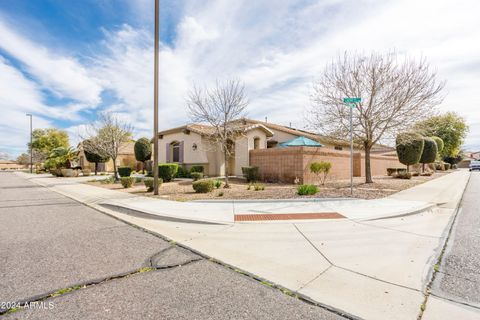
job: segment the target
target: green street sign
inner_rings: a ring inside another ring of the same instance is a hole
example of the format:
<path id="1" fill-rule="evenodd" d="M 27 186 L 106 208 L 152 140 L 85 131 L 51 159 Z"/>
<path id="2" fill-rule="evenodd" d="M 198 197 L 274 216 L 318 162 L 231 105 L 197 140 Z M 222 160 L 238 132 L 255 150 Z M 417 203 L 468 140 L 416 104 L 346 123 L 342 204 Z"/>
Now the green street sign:
<path id="1" fill-rule="evenodd" d="M 343 101 L 345 103 L 359 103 L 361 102 L 361 98 L 357 98 L 359 97 L 355 98 L 344 98 Z"/>

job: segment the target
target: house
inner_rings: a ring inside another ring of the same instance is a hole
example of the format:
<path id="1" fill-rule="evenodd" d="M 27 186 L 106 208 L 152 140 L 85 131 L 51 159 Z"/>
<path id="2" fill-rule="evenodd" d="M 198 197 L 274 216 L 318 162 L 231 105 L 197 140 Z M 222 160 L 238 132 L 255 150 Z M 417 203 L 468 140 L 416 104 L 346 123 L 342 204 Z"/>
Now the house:
<path id="1" fill-rule="evenodd" d="M 116 160 L 117 168 L 121 166 L 126 166 L 130 167 L 135 170 L 139 170 L 141 165 L 142 164 L 136 161 L 134 151 L 134 147 L 135 141 L 131 141 L 120 146 L 118 156 Z M 84 168 L 90 168 L 93 172 L 95 169 L 95 163 L 91 163 L 87 160 L 81 143 L 77 146 L 78 152 L 78 165 Z M 113 172 L 113 162 L 111 158 L 110 160 L 105 163 L 98 163 L 98 171 L 101 172 L 105 171 L 109 172 Z"/>
<path id="2" fill-rule="evenodd" d="M 28 165 L 26 165 L 18 164 L 17 162 L 9 160 L 0 160 L 0 170 L 16 170 L 23 169 L 28 167 Z"/>
<path id="3" fill-rule="evenodd" d="M 320 135 L 307 131 L 271 123 L 249 119 L 242 119 L 231 122 L 237 133 L 230 146 L 232 155 L 228 161 L 228 175 L 242 176 L 242 168 L 253 164 L 263 167 L 265 163 L 257 160 L 268 152 L 267 150 L 275 150 L 276 158 L 292 151 L 302 152 L 306 150 L 317 152 L 321 151 L 328 151 L 336 156 L 349 157 L 349 142 Z M 215 142 L 215 131 L 212 126 L 197 124 L 188 124 L 159 132 L 159 163 L 177 163 L 187 168 L 196 165 L 204 166 L 204 172 L 211 177 L 225 174 L 225 161 L 219 144 Z M 375 146 L 384 153 L 395 149 L 385 146 Z M 295 141 L 294 146 L 285 148 L 281 145 L 291 141 Z M 359 146 L 354 146 L 357 154 L 361 152 Z M 401 166 L 394 156 L 395 165 Z M 291 180 L 289 175 L 287 179 L 280 178 L 276 180 Z M 273 158 L 264 157 L 268 163 Z M 297 141 L 303 141 L 304 145 L 299 145 Z M 268 168 L 263 168 L 264 172 L 268 172 Z M 316 141 L 321 147 L 314 145 Z M 361 163 L 357 166 L 361 169 Z"/>

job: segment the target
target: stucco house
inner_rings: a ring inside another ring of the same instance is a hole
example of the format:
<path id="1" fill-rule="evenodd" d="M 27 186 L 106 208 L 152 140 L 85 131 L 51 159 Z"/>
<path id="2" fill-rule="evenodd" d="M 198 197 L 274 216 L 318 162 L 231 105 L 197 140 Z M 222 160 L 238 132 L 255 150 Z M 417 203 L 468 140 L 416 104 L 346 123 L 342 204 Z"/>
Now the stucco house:
<path id="1" fill-rule="evenodd" d="M 124 166 L 128 166 L 137 171 L 142 164 L 136 161 L 134 151 L 134 147 L 135 141 L 131 141 L 124 144 L 119 148 L 119 152 L 118 156 L 116 160 L 117 167 Z M 84 168 L 89 168 L 93 171 L 95 168 L 95 163 L 91 163 L 87 160 L 81 143 L 77 146 L 78 154 L 78 165 Z M 98 170 L 99 172 L 105 171 L 109 172 L 113 171 L 113 162 L 111 158 L 108 162 L 104 163 L 99 163 Z"/>
<path id="2" fill-rule="evenodd" d="M 215 134 L 213 126 L 198 124 L 188 124 L 178 127 L 158 132 L 159 142 L 159 163 L 177 163 L 188 168 L 194 165 L 202 165 L 206 174 L 212 176 L 223 175 L 225 171 L 224 157 L 219 146 L 211 137 Z M 234 125 L 237 129 L 238 133 L 231 143 L 232 155 L 228 161 L 229 175 L 242 175 L 242 167 L 250 165 L 251 160 L 250 151 L 255 150 L 281 148 L 281 143 L 300 137 L 304 137 L 318 142 L 323 145 L 322 149 L 335 151 L 348 150 L 350 144 L 346 141 L 333 139 L 310 132 L 267 122 L 249 119 L 235 120 Z"/>

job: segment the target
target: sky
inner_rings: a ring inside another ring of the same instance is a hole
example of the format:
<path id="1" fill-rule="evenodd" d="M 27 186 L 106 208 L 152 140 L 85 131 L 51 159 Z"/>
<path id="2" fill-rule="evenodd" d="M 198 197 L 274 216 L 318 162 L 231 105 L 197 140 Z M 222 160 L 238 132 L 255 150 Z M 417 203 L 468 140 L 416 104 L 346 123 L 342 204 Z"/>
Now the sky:
<path id="1" fill-rule="evenodd" d="M 480 150 L 480 96 L 477 92 L 480 85 L 480 18 L 480 0 L 255 0 L 161 0 L 160 59 L 160 130 L 190 122 L 185 106 L 185 96 L 194 85 L 209 86 L 217 80 L 237 79 L 243 82 L 250 102 L 247 111 L 249 117 L 299 128 L 305 128 L 313 81 L 318 78 L 327 63 L 347 50 L 363 53 L 395 51 L 415 58 L 424 57 L 436 71 L 439 79 L 446 81 L 445 99 L 439 108 L 439 112 L 454 111 L 466 118 L 471 129 L 463 147 L 469 150 Z M 29 120 L 24 114 L 33 113 L 33 128 L 59 127 L 68 131 L 73 145 L 77 142 L 85 124 L 94 120 L 100 111 L 114 111 L 135 127 L 135 137 L 152 136 L 153 118 L 153 50 L 154 0 L 88 0 L 76 1 L 54 0 L 0 0 L 0 152 L 13 158 L 26 151 L 29 138 Z"/>

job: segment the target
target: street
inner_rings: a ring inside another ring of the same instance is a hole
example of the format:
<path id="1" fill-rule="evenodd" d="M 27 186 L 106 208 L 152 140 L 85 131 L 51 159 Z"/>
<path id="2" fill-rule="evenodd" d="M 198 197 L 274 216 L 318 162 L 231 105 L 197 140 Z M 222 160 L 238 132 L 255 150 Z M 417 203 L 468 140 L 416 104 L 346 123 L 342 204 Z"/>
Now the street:
<path id="1" fill-rule="evenodd" d="M 342 319 L 342 317 L 334 313 L 292 297 L 253 279 L 207 259 L 151 234 L 115 219 L 77 202 L 19 177 L 12 173 L 1 172 L 0 177 L 0 307 L 4 319 L 28 318 L 33 319 L 146 319 Z M 20 304 L 28 303 L 26 308 L 16 308 Z"/>
<path id="2" fill-rule="evenodd" d="M 480 227 L 480 217 L 479 213 L 480 201 L 480 173 L 476 172 L 472 172 L 471 177 L 464 194 L 456 220 L 454 225 L 443 257 L 442 262 L 432 287 L 432 295 L 475 307 L 480 308 Z"/>

